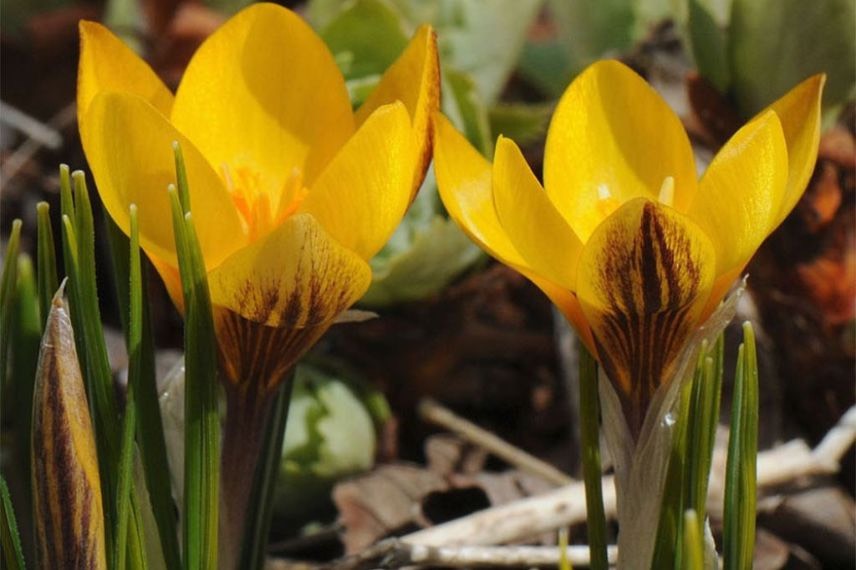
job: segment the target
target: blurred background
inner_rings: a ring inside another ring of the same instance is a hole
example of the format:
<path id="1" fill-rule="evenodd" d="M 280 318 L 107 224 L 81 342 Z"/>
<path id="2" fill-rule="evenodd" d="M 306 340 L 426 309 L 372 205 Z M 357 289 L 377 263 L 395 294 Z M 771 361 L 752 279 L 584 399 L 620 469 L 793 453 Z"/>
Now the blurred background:
<path id="1" fill-rule="evenodd" d="M 534 172 L 540 173 L 545 135 L 555 103 L 574 76 L 597 58 L 619 58 L 639 72 L 661 93 L 683 121 L 693 143 L 700 173 L 724 141 L 746 120 L 810 74 L 827 72 L 822 140 L 817 165 L 806 194 L 786 222 L 769 238 L 748 268 L 750 294 L 742 299 L 736 322 L 751 318 L 758 332 L 761 352 L 761 446 L 768 448 L 797 437 L 815 446 L 854 403 L 856 272 L 854 235 L 856 186 L 856 1 L 844 0 L 313 0 L 282 3 L 302 14 L 327 43 L 345 77 L 354 107 L 359 106 L 420 23 L 431 22 L 438 32 L 443 72 L 443 111 L 488 158 L 499 133 L 520 143 Z M 400 533 L 549 488 L 549 484 L 523 475 L 420 418 L 419 403 L 428 397 L 576 477 L 579 468 L 576 450 L 576 355 L 572 333 L 533 284 L 484 256 L 445 215 L 430 172 L 416 202 L 386 248 L 372 262 L 375 281 L 360 305 L 381 318 L 336 326 L 307 358 L 298 375 L 283 455 L 278 510 L 302 515 L 278 518 L 272 540 L 274 554 L 325 559 L 358 549 L 384 535 Z M 36 202 L 45 201 L 59 209 L 58 164 L 87 169 L 77 133 L 75 101 L 79 19 L 101 20 L 145 58 L 173 90 L 195 49 L 221 22 L 249 3 L 245 0 L 106 0 L 3 0 L 0 23 L 0 235 L 4 240 L 15 217 L 23 219 L 22 250 L 35 252 Z M 854 457 L 851 449 L 840 474 L 806 487 L 777 489 L 778 503 L 761 503 L 758 568 L 852 568 L 854 557 Z M 170 406 L 168 372 L 179 356 L 182 323 L 159 282 L 149 279 L 166 409 Z M 116 329 L 112 364 L 121 378 L 125 362 L 106 243 L 102 247 L 98 277 L 103 317 Z M 401 505 L 371 506 L 371 486 L 380 481 L 387 493 L 402 494 Z M 15 455 L 4 451 L 2 469 L 13 474 Z M 572 542 L 586 537 L 572 528 Z M 19 427 L 4 422 L 4 434 Z"/>

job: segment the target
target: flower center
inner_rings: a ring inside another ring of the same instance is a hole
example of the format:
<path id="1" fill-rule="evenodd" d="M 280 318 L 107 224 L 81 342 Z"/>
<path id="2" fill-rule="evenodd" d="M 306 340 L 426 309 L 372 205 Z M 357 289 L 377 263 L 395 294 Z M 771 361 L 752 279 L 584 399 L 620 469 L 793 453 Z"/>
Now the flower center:
<path id="1" fill-rule="evenodd" d="M 226 187 L 230 193 L 235 206 L 241 217 L 244 231 L 251 243 L 270 232 L 298 209 L 307 192 L 302 183 L 302 174 L 299 169 L 295 168 L 282 187 L 277 189 L 274 183 L 258 169 L 250 165 L 240 162 L 236 164 L 223 164 L 221 168 Z"/>

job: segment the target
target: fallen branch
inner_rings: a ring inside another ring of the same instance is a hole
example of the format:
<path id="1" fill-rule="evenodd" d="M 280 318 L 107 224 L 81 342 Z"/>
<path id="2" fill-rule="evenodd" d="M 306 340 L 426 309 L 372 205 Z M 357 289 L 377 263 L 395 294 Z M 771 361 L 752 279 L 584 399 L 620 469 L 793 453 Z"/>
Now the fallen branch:
<path id="1" fill-rule="evenodd" d="M 411 566 L 437 566 L 455 568 L 557 568 L 561 558 L 560 547 L 516 546 L 444 546 L 440 547 L 410 544 L 397 539 L 387 539 L 376 544 L 360 553 L 337 561 L 328 565 L 311 566 L 304 564 L 291 564 L 279 561 L 268 563 L 267 570 L 349 570 L 394 569 Z M 565 553 L 568 560 L 573 566 L 588 566 L 589 562 L 588 546 L 573 545 L 566 548 Z M 617 556 L 617 550 L 614 546 L 609 548 L 608 555 L 610 563 L 615 563 Z"/>
<path id="2" fill-rule="evenodd" d="M 586 518 L 585 492 L 583 483 L 574 483 L 547 493 L 483 510 L 455 520 L 406 535 L 400 540 L 412 544 L 438 546 L 506 544 L 526 540 L 557 529 L 584 522 Z M 781 485 L 837 472 L 841 458 L 856 441 L 856 407 L 849 410 L 813 451 L 803 440 L 794 440 L 758 454 L 757 464 L 757 487 L 761 495 Z M 717 450 L 709 488 L 708 511 L 715 517 L 721 514 L 724 489 L 725 450 L 721 445 Z M 603 495 L 605 512 L 608 518 L 614 518 L 616 513 L 616 498 L 613 478 L 607 475 L 603 480 Z"/>
<path id="3" fill-rule="evenodd" d="M 418 410 L 421 418 L 441 426 L 488 451 L 497 457 L 522 470 L 541 477 L 545 480 L 560 486 L 572 484 L 574 480 L 569 476 L 550 464 L 505 441 L 494 434 L 459 416 L 432 399 L 425 399 L 420 402 Z"/>

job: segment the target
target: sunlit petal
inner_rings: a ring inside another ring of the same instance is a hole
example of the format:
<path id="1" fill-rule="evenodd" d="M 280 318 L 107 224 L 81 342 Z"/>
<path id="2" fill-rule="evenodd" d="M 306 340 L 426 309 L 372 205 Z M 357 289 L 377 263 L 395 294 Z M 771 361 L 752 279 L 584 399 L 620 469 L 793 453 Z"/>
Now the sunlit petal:
<path id="1" fill-rule="evenodd" d="M 320 176 L 310 190 L 300 210 L 311 213 L 338 242 L 367 260 L 380 250 L 401 220 L 409 204 L 413 167 L 416 159 L 410 119 L 406 109 L 402 103 L 398 102 L 380 108 L 371 115 Z"/>
<path id="2" fill-rule="evenodd" d="M 511 139 L 500 137 L 496 147 L 493 169 L 493 189 L 494 201 L 499 221 L 514 246 L 534 272 L 544 276 L 570 290 L 575 286 L 576 265 L 582 245 L 563 217 L 558 213 L 529 167 L 519 148 Z"/>
<path id="3" fill-rule="evenodd" d="M 272 177 L 271 188 L 280 189 L 295 168 L 301 171 L 306 182 L 311 183 L 353 132 L 353 117 L 344 81 L 330 53 L 322 41 L 298 15 L 284 8 L 271 4 L 261 3 L 249 7 L 232 18 L 205 41 L 195 54 L 186 71 L 176 96 L 172 119 L 177 128 L 192 140 L 217 171 L 224 165 L 245 164 Z"/>
<path id="4" fill-rule="evenodd" d="M 578 269 L 577 294 L 593 333 L 599 359 L 622 401 L 631 431 L 637 434 L 651 398 L 661 382 L 670 377 L 671 368 L 698 320 L 713 283 L 716 253 L 712 244 L 703 231 L 681 214 L 643 198 L 629 201 L 597 228 L 584 248 Z"/>
<path id="5" fill-rule="evenodd" d="M 776 215 L 775 209 L 785 191 L 788 175 L 787 151 L 781 126 L 775 113 L 768 112 L 743 127 L 728 141 L 712 161 L 700 183 L 699 190 L 687 213 L 708 235 L 716 248 L 717 275 L 742 269 L 772 229 L 770 224 Z"/>
<path id="6" fill-rule="evenodd" d="M 183 151 L 187 167 L 192 211 L 196 220 L 200 244 L 208 267 L 215 266 L 246 241 L 239 220 L 231 199 L 217 176 L 191 142 L 181 135 L 155 108 L 138 96 L 122 93 L 108 92 L 97 95 L 91 103 L 81 128 L 82 143 L 101 198 L 109 214 L 126 233 L 130 231 L 129 206 L 134 203 L 139 207 L 140 243 L 148 253 L 173 267 L 177 266 L 167 187 L 176 180 L 172 142 L 178 141 Z"/>
<path id="7" fill-rule="evenodd" d="M 621 63 L 614 61 L 602 61 L 592 65 L 576 78 L 560 100 L 550 126 L 545 149 L 544 177 L 546 192 L 580 238 L 585 242 L 600 222 L 623 203 L 634 197 L 647 197 L 655 201 L 665 178 L 674 177 L 674 207 L 681 211 L 688 205 L 696 187 L 696 176 L 692 150 L 680 121 L 663 100 L 642 78 Z"/>
<path id="8" fill-rule="evenodd" d="M 403 102 L 411 117 L 419 160 L 414 171 L 412 193 L 416 192 L 421 184 L 431 159 L 431 144 L 432 138 L 431 115 L 438 110 L 440 94 L 440 77 L 436 35 L 430 26 L 422 25 L 403 53 L 389 69 L 384 73 L 378 86 L 356 113 L 357 125 L 361 125 L 379 107 L 397 100 Z"/>
<path id="9" fill-rule="evenodd" d="M 250 321 L 274 327 L 301 328 L 329 322 L 361 297 L 370 284 L 371 272 L 367 263 L 354 253 L 341 246 L 325 232 L 321 225 L 310 214 L 296 214 L 288 219 L 268 236 L 237 251 L 208 275 L 212 304 L 231 311 Z"/>
<path id="10" fill-rule="evenodd" d="M 440 196 L 449 215 L 469 236 L 492 256 L 502 262 L 517 268 L 526 266 L 525 262 L 508 237 L 497 216 L 492 193 L 492 166 L 443 115 L 438 113 L 435 117 L 434 167 Z"/>
<path id="11" fill-rule="evenodd" d="M 787 188 L 778 207 L 774 220 L 773 227 L 777 227 L 794 207 L 808 184 L 815 165 L 820 137 L 821 103 L 823 89 L 826 75 L 816 75 L 799 84 L 768 108 L 776 112 L 780 120 L 787 146 L 788 158 L 788 179 Z"/>
<path id="12" fill-rule="evenodd" d="M 169 116 L 173 103 L 173 95 L 147 64 L 105 27 L 99 23 L 88 21 L 81 21 L 79 27 L 81 44 L 78 74 L 77 93 L 78 117 L 83 118 L 93 98 L 99 93 L 105 91 L 115 91 L 131 93 L 143 98 L 164 115 Z"/>
<path id="13" fill-rule="evenodd" d="M 538 275 L 525 261 L 512 244 L 498 218 L 493 199 L 491 164 L 480 155 L 443 115 L 437 114 L 435 118 L 434 166 L 440 195 L 449 214 L 469 237 L 493 257 L 518 271 L 529 279 L 545 293 L 575 327 L 590 350 L 595 351 L 590 332 L 576 297 L 570 290 L 550 281 L 547 277 Z"/>
<path id="14" fill-rule="evenodd" d="M 578 298 L 573 292 L 546 279 L 532 274 L 530 270 L 520 270 L 522 274 L 532 281 L 550 300 L 558 309 L 569 323 L 575 328 L 576 332 L 591 354 L 597 354 L 591 330 L 584 314 Z"/>

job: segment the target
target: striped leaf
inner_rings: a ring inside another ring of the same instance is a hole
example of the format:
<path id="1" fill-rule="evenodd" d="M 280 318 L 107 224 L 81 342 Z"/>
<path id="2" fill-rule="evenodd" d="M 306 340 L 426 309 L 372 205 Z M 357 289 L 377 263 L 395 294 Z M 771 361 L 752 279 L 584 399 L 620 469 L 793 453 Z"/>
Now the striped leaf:
<path id="1" fill-rule="evenodd" d="M 106 569 L 105 523 L 102 508 L 101 486 L 95 442 L 83 380 L 75 346 L 74 335 L 69 314 L 59 293 L 54 299 L 45 327 L 35 384 L 32 442 L 32 474 L 34 494 L 34 515 L 39 566 L 45 568 Z"/>

